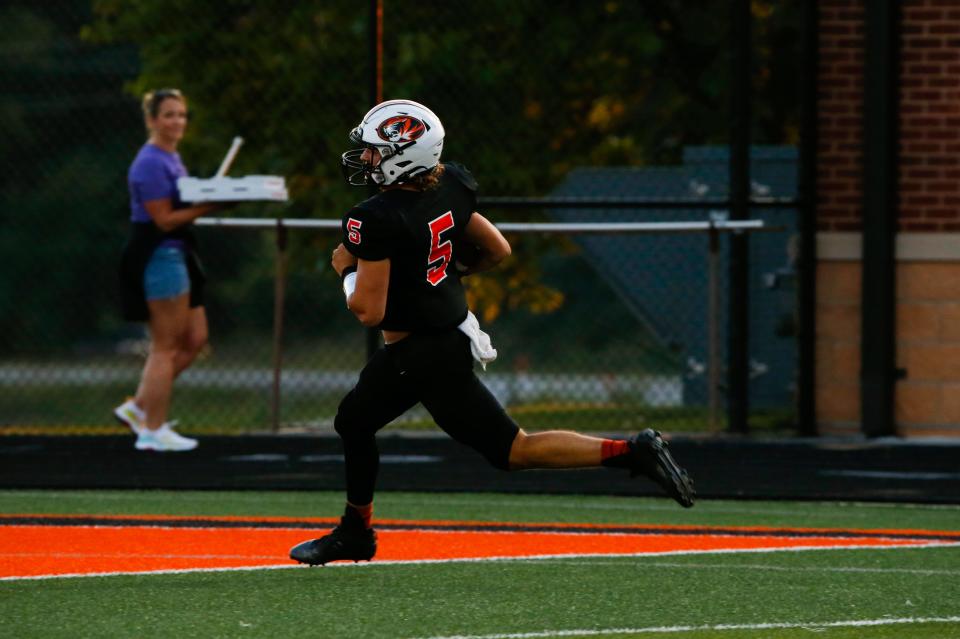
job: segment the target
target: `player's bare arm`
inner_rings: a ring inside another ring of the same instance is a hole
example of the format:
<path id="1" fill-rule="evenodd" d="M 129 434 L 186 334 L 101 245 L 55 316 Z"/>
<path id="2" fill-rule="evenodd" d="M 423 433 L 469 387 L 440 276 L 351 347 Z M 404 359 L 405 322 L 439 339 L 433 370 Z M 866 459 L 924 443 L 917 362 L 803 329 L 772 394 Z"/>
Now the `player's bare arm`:
<path id="1" fill-rule="evenodd" d="M 476 245 L 480 251 L 479 259 L 465 270 L 461 275 L 467 275 L 489 270 L 511 255 L 511 248 L 509 243 L 499 230 L 488 220 L 479 213 L 474 212 L 464 230 L 464 235 L 466 239 Z"/>
<path id="2" fill-rule="evenodd" d="M 366 260 L 357 260 L 357 288 L 347 301 L 347 306 L 364 326 L 378 326 L 383 320 L 383 316 L 387 309 L 387 288 L 390 283 L 390 259 L 373 262 Z"/>
<path id="3" fill-rule="evenodd" d="M 358 259 L 349 252 L 342 243 L 333 251 L 332 264 L 337 273 L 342 276 L 345 269 L 356 267 L 355 289 L 347 297 L 347 306 L 364 326 L 373 327 L 379 325 L 384 318 L 390 273 L 390 259 L 373 261 Z"/>
<path id="4" fill-rule="evenodd" d="M 333 251 L 331 259 L 331 265 L 341 279 L 344 275 L 344 270 L 351 267 L 355 269 L 358 264 L 358 259 L 346 249 L 342 242 Z"/>

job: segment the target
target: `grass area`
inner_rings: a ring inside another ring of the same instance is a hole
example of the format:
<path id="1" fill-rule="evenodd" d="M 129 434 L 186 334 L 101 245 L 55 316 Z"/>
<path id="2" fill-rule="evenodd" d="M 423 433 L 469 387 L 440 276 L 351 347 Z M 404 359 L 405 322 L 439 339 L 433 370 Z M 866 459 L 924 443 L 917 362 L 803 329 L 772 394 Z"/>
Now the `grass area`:
<path id="1" fill-rule="evenodd" d="M 95 434 L 126 433 L 126 429 L 116 424 L 111 410 L 136 389 L 134 383 L 125 385 L 116 384 L 87 387 L 23 387 L 7 398 L 5 409 L 0 421 L 0 434 Z M 175 387 L 170 416 L 181 421 L 183 430 L 197 434 L 237 434 L 269 431 L 271 422 L 271 388 L 226 390 L 206 388 Z M 294 394 L 283 399 L 281 411 L 283 421 L 288 424 L 311 423 L 318 421 L 331 421 L 342 396 L 332 393 Z"/>
<path id="2" fill-rule="evenodd" d="M 960 618 L 960 546 L 934 548 L 882 550 L 869 549 L 628 557 L 582 557 L 473 563 L 351 565 L 340 568 L 195 573 L 0 582 L 0 611 L 6 637 L 392 637 L 500 636 L 506 633 L 533 633 L 530 637 L 673 637 L 705 639 L 789 639 L 814 636 L 830 639 L 947 639 L 960 637 L 960 622 L 921 620 Z M 386 492 L 378 496 L 376 517 L 403 519 L 447 519 L 483 521 L 683 524 L 711 526 L 760 526 L 960 530 L 960 507 L 905 504 L 705 501 L 686 511 L 663 500 L 614 497 L 402 493 Z M 0 490 L 0 513 L 144 514 L 274 516 L 331 516 L 339 513 L 342 494 L 301 492 L 25 491 Z M 843 626 L 838 624 L 881 623 L 883 619 L 914 620 L 896 624 Z"/>
<path id="3" fill-rule="evenodd" d="M 891 528 L 960 531 L 960 506 L 921 504 L 893 504 L 869 502 L 834 502 L 700 500 L 693 509 L 683 509 L 664 499 L 615 496 L 502 494 L 498 493 L 418 493 L 389 491 L 379 493 L 376 505 L 376 517 L 395 519 L 437 519 L 500 522 L 533 522 L 747 526 L 862 528 Z M 274 516 L 311 517 L 340 515 L 344 497 L 340 492 L 257 491 L 0 490 L 0 513 L 75 514 L 160 514 L 202 516 Z"/>

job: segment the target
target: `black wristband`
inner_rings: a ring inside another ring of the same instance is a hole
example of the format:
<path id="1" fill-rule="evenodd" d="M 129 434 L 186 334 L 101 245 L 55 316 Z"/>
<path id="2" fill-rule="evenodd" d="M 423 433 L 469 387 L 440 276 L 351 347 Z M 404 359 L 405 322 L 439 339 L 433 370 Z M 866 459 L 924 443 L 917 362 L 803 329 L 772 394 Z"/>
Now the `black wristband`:
<path id="1" fill-rule="evenodd" d="M 343 281 L 349 274 L 357 271 L 357 266 L 349 266 L 344 268 L 340 275 Z"/>

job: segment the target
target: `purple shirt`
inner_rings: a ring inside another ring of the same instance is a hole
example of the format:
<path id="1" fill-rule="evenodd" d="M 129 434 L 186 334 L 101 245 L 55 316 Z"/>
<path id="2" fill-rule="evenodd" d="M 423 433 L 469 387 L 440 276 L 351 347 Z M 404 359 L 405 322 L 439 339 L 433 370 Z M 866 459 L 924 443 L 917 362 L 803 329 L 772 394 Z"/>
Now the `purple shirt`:
<path id="1" fill-rule="evenodd" d="M 173 209 L 183 208 L 176 182 L 179 177 L 188 175 L 178 153 L 166 151 L 148 142 L 141 148 L 128 171 L 128 185 L 130 196 L 131 222 L 150 222 L 152 219 L 142 204 L 147 201 L 162 199 L 171 199 Z"/>

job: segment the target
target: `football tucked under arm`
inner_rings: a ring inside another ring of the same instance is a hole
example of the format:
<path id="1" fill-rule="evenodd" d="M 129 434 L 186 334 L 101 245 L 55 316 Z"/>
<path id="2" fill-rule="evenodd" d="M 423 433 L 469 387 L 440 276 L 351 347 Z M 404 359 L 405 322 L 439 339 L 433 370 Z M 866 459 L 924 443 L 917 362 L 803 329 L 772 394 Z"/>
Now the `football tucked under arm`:
<path id="1" fill-rule="evenodd" d="M 456 268 L 460 273 L 466 273 L 479 262 L 482 255 L 482 251 L 479 246 L 466 239 L 464 239 L 454 245 L 454 260 Z"/>
<path id="2" fill-rule="evenodd" d="M 494 267 L 511 254 L 511 249 L 508 242 L 496 227 L 480 214 L 474 211 L 469 220 L 463 235 L 454 245 L 454 259 L 457 270 L 463 276 L 485 271 Z"/>

